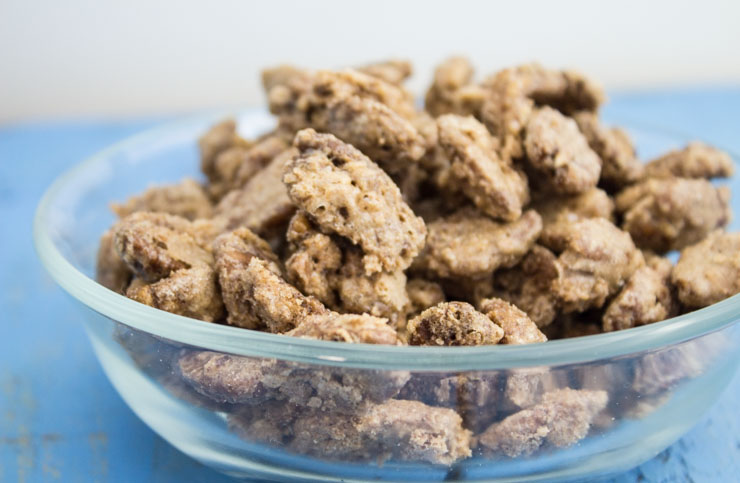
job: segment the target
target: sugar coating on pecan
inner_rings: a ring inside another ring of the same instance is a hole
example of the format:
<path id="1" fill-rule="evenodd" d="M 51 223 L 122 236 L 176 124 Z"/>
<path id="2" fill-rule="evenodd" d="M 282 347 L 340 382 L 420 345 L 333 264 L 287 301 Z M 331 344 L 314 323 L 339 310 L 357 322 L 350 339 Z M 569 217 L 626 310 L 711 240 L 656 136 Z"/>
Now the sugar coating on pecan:
<path id="1" fill-rule="evenodd" d="M 557 299 L 552 291 L 552 283 L 559 276 L 555 264 L 556 258 L 554 254 L 546 248 L 535 244 L 520 263 L 509 269 L 498 270 L 493 276 L 492 295 L 512 303 L 525 312 L 538 327 L 545 327 L 553 321 L 558 313 Z"/>
<path id="2" fill-rule="evenodd" d="M 409 344 L 413 345 L 456 346 L 488 345 L 498 343 L 504 335 L 503 329 L 485 315 L 478 311 L 470 304 L 463 302 L 444 302 L 427 309 L 409 321 L 406 328 Z"/>
<path id="3" fill-rule="evenodd" d="M 637 269 L 614 299 L 610 302 L 603 315 L 603 328 L 605 332 L 620 330 L 656 322 L 675 316 L 678 312 L 678 305 L 670 282 L 671 262 L 665 258 L 658 262 L 662 267 L 654 268 L 648 265 Z"/>
<path id="4" fill-rule="evenodd" d="M 677 290 L 677 296 L 684 306 L 693 309 L 697 309 L 713 304 L 740 292 L 740 234 L 734 233 L 727 233 L 722 230 L 716 230 L 700 242 L 683 249 L 679 259 L 672 272 L 671 279 Z"/>
<path id="5" fill-rule="evenodd" d="M 584 111 L 578 113 L 573 116 L 580 130 L 587 140 L 590 147 L 602 160 L 600 182 L 611 187 L 622 187 L 640 180 L 645 175 L 645 167 L 636 157 L 634 148 L 629 136 L 624 130 L 617 128 L 608 128 L 601 124 L 595 112 Z"/>
<path id="6" fill-rule="evenodd" d="M 155 282 L 179 270 L 202 266 L 213 266 L 213 257 L 209 250 L 203 247 L 192 234 L 193 225 L 185 218 L 160 213 L 136 212 L 119 221 L 115 226 L 113 243 L 118 254 L 139 279 L 145 282 Z"/>
<path id="7" fill-rule="evenodd" d="M 325 314 L 306 317 L 299 326 L 285 334 L 290 336 L 332 341 L 355 343 L 380 344 L 396 345 L 398 341 L 396 330 L 387 324 L 389 320 L 365 314 Z"/>
<path id="8" fill-rule="evenodd" d="M 233 147 L 248 148 L 252 144 L 238 135 L 236 121 L 232 119 L 226 119 L 210 127 L 208 131 L 201 136 L 198 142 L 201 156 L 201 169 L 209 180 L 219 180 L 224 178 L 225 173 L 221 173 L 216 165 L 216 160 L 219 154 Z"/>
<path id="9" fill-rule="evenodd" d="M 242 187 L 254 176 L 274 159 L 289 147 L 288 143 L 280 134 L 273 134 L 258 140 L 251 146 L 247 148 L 239 146 L 227 149 L 218 155 L 214 163 L 221 176 L 217 179 L 211 179 L 207 187 L 212 198 L 219 200 L 231 191 Z"/>
<path id="10" fill-rule="evenodd" d="M 399 59 L 388 59 L 390 60 L 381 61 L 363 65 L 357 68 L 358 71 L 376 78 L 393 85 L 400 85 L 413 74 L 413 67 L 410 61 Z"/>
<path id="11" fill-rule="evenodd" d="M 729 205 L 730 195 L 728 187 L 715 187 L 709 181 L 702 179 L 665 178 L 661 179 L 651 179 L 624 189 L 616 198 L 616 207 L 623 217 L 622 228 L 629 232 L 635 242 L 640 248 L 662 253 L 671 250 L 679 250 L 701 240 L 714 230 L 723 227 L 729 222 L 731 210 Z"/>
<path id="12" fill-rule="evenodd" d="M 733 161 L 728 154 L 718 149 L 699 142 L 691 142 L 684 148 L 671 151 L 647 163 L 645 167 L 646 176 L 653 178 L 669 178 L 673 177 L 694 178 L 704 178 L 708 179 L 720 177 L 724 178 L 732 176 L 734 169 Z"/>
<path id="13" fill-rule="evenodd" d="M 552 286 L 564 312 L 582 312 L 590 308 L 601 308 L 608 297 L 616 293 L 633 273 L 638 268 L 644 264 L 642 253 L 636 248 L 628 233 L 622 231 L 603 217 L 578 221 L 572 224 L 571 233 L 565 244 L 565 248 L 556 261 L 558 276 Z"/>
<path id="14" fill-rule="evenodd" d="M 632 389 L 641 395 L 648 396 L 656 395 L 675 387 L 682 380 L 695 377 L 703 373 L 710 363 L 712 351 L 699 340 L 692 340 L 676 346 L 664 348 L 658 351 L 646 353 L 634 362 L 634 376 Z"/>
<path id="15" fill-rule="evenodd" d="M 272 160 L 268 165 L 254 175 L 245 185 L 240 188 L 233 190 L 222 199 L 216 207 L 214 221 L 220 225 L 225 230 L 232 230 L 239 227 L 246 227 L 267 238 L 283 233 L 288 222 L 295 211 L 295 206 L 288 196 L 286 187 L 282 183 L 283 172 L 286 165 L 297 153 L 294 149 L 286 149 Z"/>
<path id="16" fill-rule="evenodd" d="M 512 458 L 522 455 L 531 455 L 545 443 L 559 448 L 568 447 L 586 437 L 595 416 L 604 409 L 609 398 L 605 391 L 574 390 L 566 388 L 544 394 L 542 402 L 530 408 L 522 410 L 493 425 L 478 437 L 478 444 L 485 454 L 501 453 Z"/>
<path id="17" fill-rule="evenodd" d="M 486 90 L 482 87 L 472 83 L 474 70 L 469 60 L 464 57 L 456 56 L 447 59 L 436 67 L 432 84 L 426 92 L 425 101 L 425 110 L 435 117 L 450 113 L 462 115 L 478 115 L 486 96 Z"/>
<path id="18" fill-rule="evenodd" d="M 299 132 L 296 136 L 295 143 L 301 154 L 288 162 L 283 179 L 287 186 L 289 195 L 296 205 L 307 212 L 323 231 L 343 236 L 362 248 L 364 269 L 367 274 L 383 271 L 393 272 L 408 267 L 423 246 L 426 230 L 423 220 L 415 215 L 404 201 L 398 188 L 383 170 L 352 146 L 341 141 L 330 134 L 319 134 L 310 128 Z"/>
<path id="19" fill-rule="evenodd" d="M 439 145 L 451 162 L 450 177 L 460 192 L 467 197 L 483 212 L 495 218 L 509 221 L 517 219 L 522 214 L 522 208 L 529 200 L 529 192 L 526 176 L 512 166 L 510 160 L 501 158 L 496 150 L 497 142 L 480 122 L 472 117 L 465 117 L 449 114 L 437 118 Z"/>
<path id="20" fill-rule="evenodd" d="M 214 400 L 237 404 L 258 405 L 270 400 L 284 401 L 305 408 L 319 409 L 324 411 L 345 410 L 357 408 L 369 402 L 382 402 L 396 395 L 409 379 L 409 373 L 404 371 L 378 371 L 328 367 L 267 359 L 258 359 L 208 351 L 191 351 L 182 353 L 178 361 L 178 369 L 184 380 L 202 394 Z"/>
<path id="21" fill-rule="evenodd" d="M 276 269 L 274 260 L 260 252 L 249 239 L 232 234 L 220 239 L 214 245 L 219 281 L 228 313 L 228 323 L 245 328 L 266 330 L 275 333 L 287 332 L 299 325 L 306 317 L 316 314 L 324 314 L 329 311 L 315 298 L 306 296 L 284 280 Z M 248 233 L 248 229 L 243 229 L 242 233 Z M 234 237 L 243 238 L 237 241 Z"/>
<path id="22" fill-rule="evenodd" d="M 526 211 L 519 219 L 506 223 L 497 222 L 472 210 L 464 209 L 444 218 L 431 222 L 428 226 L 428 233 L 426 247 L 414 262 L 413 268 L 437 277 L 448 278 L 470 277 L 475 279 L 487 276 L 500 267 L 510 267 L 516 264 L 529 250 L 534 244 L 541 230 L 542 225 L 540 216 L 533 210 Z"/>
<path id="23" fill-rule="evenodd" d="M 212 216 L 213 207 L 210 200 L 201 186 L 192 179 L 187 178 L 178 184 L 151 187 L 141 194 L 130 198 L 125 203 L 115 203 L 110 207 L 118 216 L 122 218 L 136 212 L 148 212 L 165 213 L 180 216 L 189 220 L 194 220 L 200 218 L 208 218 Z"/>
<path id="24" fill-rule="evenodd" d="M 100 284 L 113 291 L 123 294 L 130 283 L 133 274 L 131 270 L 118 253 L 115 248 L 114 239 L 114 232 L 115 228 L 111 228 L 102 235 L 99 244 L 96 261 L 96 279 Z"/>
<path id="25" fill-rule="evenodd" d="M 485 314 L 497 325 L 503 329 L 504 335 L 500 342 L 503 344 L 511 344 L 516 345 L 545 342 L 547 339 L 534 322 L 528 317 L 526 313 L 514 305 L 504 300 L 497 298 L 489 298 L 482 301 L 480 305 L 480 311 Z"/>
<path id="26" fill-rule="evenodd" d="M 533 208 L 542 216 L 543 228 L 538 241 L 548 248 L 557 252 L 561 252 L 571 230 L 571 223 L 579 220 L 593 218 L 604 218 L 610 221 L 614 221 L 614 202 L 605 191 L 598 188 L 591 188 L 579 194 L 570 196 L 547 196 L 533 204 Z"/>
<path id="27" fill-rule="evenodd" d="M 383 403 L 371 406 L 362 416 L 358 425 L 358 430 L 371 440 L 379 443 L 381 447 L 391 451 L 393 457 L 404 460 L 423 461 L 435 464 L 451 465 L 457 461 L 471 456 L 470 444 L 471 432 L 463 428 L 460 416 L 452 409 L 428 406 L 418 401 L 409 401 L 392 399 Z"/>
<path id="28" fill-rule="evenodd" d="M 578 194 L 596 186 L 601 172 L 601 159 L 589 146 L 587 140 L 579 130 L 574 120 L 549 107 L 543 107 L 530 116 L 526 128 L 526 135 L 524 143 L 528 164 L 544 185 L 543 189 L 562 194 Z"/>

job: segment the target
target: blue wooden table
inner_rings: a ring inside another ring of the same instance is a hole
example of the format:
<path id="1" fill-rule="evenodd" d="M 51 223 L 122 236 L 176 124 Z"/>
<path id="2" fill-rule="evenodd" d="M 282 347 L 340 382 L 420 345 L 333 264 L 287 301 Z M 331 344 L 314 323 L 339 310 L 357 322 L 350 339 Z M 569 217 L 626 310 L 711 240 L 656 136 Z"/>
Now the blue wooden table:
<path id="1" fill-rule="evenodd" d="M 76 162 L 115 141 L 160 122 L 161 118 L 126 122 L 71 122 L 0 126 L 0 330 L 0 481 L 34 482 L 39 481 L 87 482 L 230 481 L 178 452 L 150 430 L 129 410 L 103 375 L 77 319 L 77 309 L 43 271 L 31 246 L 31 223 L 33 212 L 42 192 L 56 176 Z M 740 481 L 740 377 L 736 377 L 720 401 L 698 426 L 670 448 L 643 465 L 610 482 Z M 705 90 L 616 94 L 604 113 L 609 120 L 663 128 L 685 133 L 740 153 L 740 88 L 721 88 Z"/>

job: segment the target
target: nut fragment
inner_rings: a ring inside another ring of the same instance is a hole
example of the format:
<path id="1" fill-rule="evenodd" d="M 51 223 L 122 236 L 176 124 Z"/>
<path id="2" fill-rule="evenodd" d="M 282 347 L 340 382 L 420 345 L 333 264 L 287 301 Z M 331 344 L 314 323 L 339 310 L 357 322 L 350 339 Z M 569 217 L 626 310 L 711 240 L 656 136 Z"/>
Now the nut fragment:
<path id="1" fill-rule="evenodd" d="M 199 145 L 201 156 L 201 168 L 203 172 L 209 180 L 217 182 L 228 177 L 228 172 L 225 173 L 221 171 L 222 166 L 217 166 L 216 161 L 217 157 L 223 152 L 231 148 L 247 148 L 252 144 L 239 136 L 236 131 L 236 122 L 232 119 L 227 119 L 212 126 L 199 140 Z"/>
<path id="2" fill-rule="evenodd" d="M 503 329 L 504 335 L 500 342 L 503 344 L 512 344 L 516 345 L 543 342 L 547 340 L 544 334 L 539 330 L 537 326 L 527 315 L 527 314 L 515 306 L 501 299 L 495 298 L 490 298 L 482 301 L 480 305 L 480 311 L 484 313 L 497 325 Z"/>
<path id="3" fill-rule="evenodd" d="M 543 178 L 544 188 L 562 194 L 577 194 L 596 186 L 601 172 L 601 161 L 591 148 L 573 120 L 548 107 L 544 107 L 536 111 L 529 119 L 526 128 L 525 146 L 527 158 L 532 169 Z"/>
<path id="4" fill-rule="evenodd" d="M 453 346 L 497 344 L 504 335 L 504 331 L 486 316 L 475 310 L 473 306 L 464 302 L 447 302 L 439 304 L 424 311 L 419 315 L 408 322 L 407 329 L 409 343 L 413 345 L 440 345 Z"/>
<path id="5" fill-rule="evenodd" d="M 647 176 L 654 178 L 669 178 L 673 177 L 694 178 L 705 178 L 728 177 L 732 176 L 734 169 L 732 160 L 728 154 L 720 150 L 699 142 L 692 142 L 682 149 L 672 151 L 647 163 L 645 167 Z"/>
<path id="6" fill-rule="evenodd" d="M 521 214 L 523 205 L 529 201 L 529 194 L 526 176 L 512 167 L 510 160 L 500 158 L 496 150 L 496 141 L 481 123 L 472 117 L 464 117 L 451 114 L 442 116 L 437 119 L 440 146 L 451 162 L 450 174 L 458 190 L 467 197 L 482 211 L 492 217 L 510 221 L 518 218 Z"/>
<path id="7" fill-rule="evenodd" d="M 471 210 L 464 209 L 450 216 L 431 222 L 427 228 L 429 232 L 425 249 L 414 262 L 413 268 L 441 278 L 455 278 L 464 277 L 479 278 L 487 276 L 500 267 L 510 267 L 516 264 L 532 247 L 541 230 L 541 218 L 534 210 L 528 210 L 517 220 L 507 223 L 498 223 Z"/>
<path id="8" fill-rule="evenodd" d="M 406 285 L 406 289 L 410 303 L 410 314 L 417 315 L 426 309 L 445 301 L 446 297 L 442 288 L 438 283 L 419 278 L 409 279 Z"/>
<path id="9" fill-rule="evenodd" d="M 364 253 L 363 264 L 367 274 L 383 271 L 392 272 L 407 267 L 423 246 L 426 229 L 421 218 L 416 217 L 402 198 L 399 189 L 381 169 L 355 148 L 328 134 L 319 134 L 309 128 L 296 134 L 295 143 L 300 152 L 299 156 L 288 163 L 283 180 L 287 185 L 290 198 L 311 216 L 324 231 L 332 232 L 347 238 L 361 247 Z"/>
<path id="10" fill-rule="evenodd" d="M 732 233 L 726 233 L 721 230 L 716 230 L 700 242 L 684 249 L 672 273 L 672 282 L 676 286 L 679 299 L 684 306 L 692 309 L 696 309 L 713 304 L 740 292 L 740 234 Z"/>
<path id="11" fill-rule="evenodd" d="M 586 436 L 594 418 L 606 405 L 608 398 L 606 391 L 562 389 L 545 394 L 541 403 L 518 412 L 493 425 L 478 437 L 478 444 L 486 454 L 499 452 L 513 458 L 523 454 L 528 455 L 540 448 L 544 442 L 560 448 L 572 445 Z"/>
<path id="12" fill-rule="evenodd" d="M 654 251 L 659 253 L 682 248 L 702 240 L 713 230 L 725 226 L 730 219 L 729 190 L 725 187 L 715 187 L 708 181 L 701 179 L 668 178 L 664 179 L 650 179 L 626 189 L 616 197 L 616 209 L 623 214 L 622 227 L 631 234 L 632 238 L 640 248 Z"/>
<path id="13" fill-rule="evenodd" d="M 565 312 L 582 312 L 589 308 L 597 308 L 602 306 L 608 297 L 617 292 L 637 268 L 644 264 L 643 256 L 635 246 L 628 234 L 620 230 L 608 221 L 602 218 L 580 220 L 572 224 L 571 233 L 567 240 L 565 249 L 556 262 L 558 277 L 553 284 L 553 289 Z"/>

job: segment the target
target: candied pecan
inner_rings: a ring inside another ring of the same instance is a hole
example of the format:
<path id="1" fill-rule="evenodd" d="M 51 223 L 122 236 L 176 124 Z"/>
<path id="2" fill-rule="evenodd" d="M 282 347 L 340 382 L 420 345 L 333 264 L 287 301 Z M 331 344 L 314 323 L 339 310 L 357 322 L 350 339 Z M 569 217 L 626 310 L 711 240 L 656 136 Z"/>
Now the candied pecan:
<path id="1" fill-rule="evenodd" d="M 600 123 L 595 112 L 583 111 L 573 116 L 580 130 L 587 140 L 590 147 L 602 159 L 602 165 L 600 181 L 611 187 L 622 187 L 640 180 L 645 172 L 645 166 L 636 158 L 634 148 L 628 134 L 624 130 L 617 128 L 607 128 Z"/>
<path id="2" fill-rule="evenodd" d="M 524 144 L 529 165 L 534 172 L 540 175 L 545 188 L 561 194 L 577 194 L 596 186 L 601 172 L 601 160 L 592 149 L 574 121 L 550 107 L 543 107 L 532 114 L 527 123 Z"/>
<path id="3" fill-rule="evenodd" d="M 625 329 L 657 322 L 678 315 L 678 306 L 670 284 L 671 262 L 666 259 L 662 259 L 658 269 L 648 266 L 641 267 L 634 272 L 618 295 L 611 301 L 603 315 L 603 330 L 606 332 Z"/>
<path id="4" fill-rule="evenodd" d="M 379 443 L 370 439 L 358 429 L 358 423 L 361 413 L 336 413 L 312 411 L 297 414 L 293 428 L 294 438 L 290 441 L 288 448 L 291 452 L 319 457 L 323 459 L 348 461 L 365 461 L 374 459 L 383 453 Z"/>
<path id="5" fill-rule="evenodd" d="M 552 291 L 551 287 L 553 282 L 557 277 L 556 258 L 554 254 L 542 246 L 534 245 L 518 265 L 512 268 L 497 271 L 493 278 L 493 288 L 490 294 L 514 304 L 526 313 L 535 323 L 539 327 L 544 327 L 550 324 L 558 313 L 557 300 Z"/>
<path id="6" fill-rule="evenodd" d="M 626 189 L 616 197 L 616 208 L 623 216 L 622 228 L 630 233 L 637 246 L 660 253 L 683 248 L 704 239 L 710 232 L 727 224 L 730 218 L 729 191 L 727 187 L 714 187 L 709 181 L 701 179 L 667 178 L 663 179 L 650 179 Z"/>
<path id="7" fill-rule="evenodd" d="M 544 395 L 541 403 L 513 414 L 501 421 L 494 424 L 478 437 L 478 444 L 485 454 L 502 453 L 512 458 L 522 455 L 529 455 L 541 447 L 544 441 L 556 447 L 567 447 L 581 440 L 587 435 L 594 417 L 605 408 L 608 398 L 606 391 L 575 390 L 566 388 L 550 392 Z"/>
<path id="8" fill-rule="evenodd" d="M 548 248 L 557 252 L 561 252 L 571 229 L 570 223 L 583 219 L 602 217 L 613 222 L 614 203 L 607 193 L 598 188 L 593 188 L 573 196 L 546 197 L 534 203 L 533 208 L 542 216 L 543 226 L 539 241 Z"/>
<path id="9" fill-rule="evenodd" d="M 396 331 L 387 324 L 389 320 L 365 314 L 360 315 L 354 314 L 330 314 L 310 316 L 303 320 L 299 326 L 285 334 L 290 336 L 342 342 L 397 345 L 398 341 Z"/>
<path id="10" fill-rule="evenodd" d="M 473 67 L 467 58 L 461 57 L 451 57 L 442 63 L 435 69 L 433 81 L 425 96 L 425 108 L 431 115 L 436 117 L 444 114 L 451 113 L 463 115 L 477 115 L 485 99 L 485 89 L 472 83 L 473 73 Z"/>
<path id="11" fill-rule="evenodd" d="M 535 211 L 529 209 L 517 220 L 507 223 L 496 222 L 471 210 L 464 209 L 444 218 L 429 223 L 426 246 L 421 254 L 414 262 L 413 269 L 423 271 L 442 278 L 458 278 L 463 277 L 480 278 L 489 275 L 499 267 L 510 267 L 516 264 L 532 247 L 541 230 L 541 219 Z"/>
<path id="12" fill-rule="evenodd" d="M 700 375 L 710 364 L 712 352 L 699 340 L 694 340 L 672 347 L 668 347 L 656 352 L 647 353 L 635 361 L 634 378 L 632 388 L 641 395 L 656 395 L 674 387 L 682 380 Z"/>
<path id="13" fill-rule="evenodd" d="M 309 128 L 296 134 L 295 143 L 301 154 L 288 163 L 283 179 L 287 186 L 289 195 L 293 201 L 310 215 L 324 231 L 332 232 L 345 237 L 362 248 L 365 273 L 370 274 L 384 270 L 390 272 L 406 268 L 423 247 L 426 230 L 422 219 L 415 216 L 403 199 L 398 188 L 382 170 L 358 150 L 329 134 L 319 134 Z"/>
<path id="14" fill-rule="evenodd" d="M 300 324 L 302 320 L 311 315 L 328 313 L 327 309 L 313 297 L 306 297 L 283 279 L 276 268 L 276 263 L 265 242 L 256 238 L 247 228 L 218 239 L 214 246 L 219 281 L 228 313 L 228 323 L 249 329 L 264 329 L 276 333 L 289 331 Z"/>
<path id="15" fill-rule="evenodd" d="M 545 69 L 537 64 L 526 64 L 499 71 L 484 82 L 487 93 L 486 99 L 481 108 L 481 119 L 491 132 L 501 140 L 503 154 L 517 158 L 524 154 L 523 133 L 536 104 L 552 106 L 567 115 L 583 110 L 595 111 L 605 98 L 602 89 L 592 81 L 578 73 L 570 71 L 560 71 Z"/>
<path id="16" fill-rule="evenodd" d="M 360 432 L 386 450 L 391 452 L 391 456 L 402 460 L 423 461 L 435 464 L 450 465 L 471 455 L 470 444 L 471 432 L 463 428 L 460 416 L 452 409 L 428 406 L 418 401 L 409 401 L 392 399 L 377 405 L 371 405 L 361 417 L 357 427 Z"/>
<path id="17" fill-rule="evenodd" d="M 348 247 L 345 252 L 342 267 L 333 278 L 333 285 L 341 303 L 340 309 L 346 312 L 367 313 L 375 316 L 388 318 L 393 326 L 401 327 L 405 321 L 405 314 L 410 303 L 406 291 L 406 276 L 402 270 L 391 272 L 378 272 L 368 275 L 364 272 L 361 252 L 353 247 Z"/>
<path id="18" fill-rule="evenodd" d="M 407 60 L 393 59 L 364 65 L 357 68 L 358 71 L 394 85 L 400 85 L 413 74 L 413 68 L 411 62 Z"/>
<path id="19" fill-rule="evenodd" d="M 655 178 L 669 178 L 673 177 L 694 178 L 704 178 L 731 177 L 734 171 L 733 161 L 727 153 L 715 148 L 699 142 L 692 142 L 682 149 L 671 151 L 647 163 L 645 167 L 647 177 Z"/>
<path id="20" fill-rule="evenodd" d="M 406 285 L 406 289 L 410 304 L 410 315 L 417 315 L 428 308 L 443 302 L 446 300 L 444 292 L 442 288 L 438 283 L 420 278 L 409 279 Z"/>
<path id="21" fill-rule="evenodd" d="M 427 309 L 407 323 L 408 342 L 413 345 L 440 345 L 455 346 L 497 344 L 504 335 L 504 331 L 490 319 L 465 302 L 444 302 Z"/>
<path id="22" fill-rule="evenodd" d="M 217 283 L 217 276 L 212 267 L 205 265 L 197 265 L 191 268 L 181 269 L 174 271 L 166 277 L 151 283 L 145 282 L 141 279 L 134 279 L 126 291 L 126 296 L 136 301 L 155 308 L 176 314 L 209 322 L 213 322 L 222 319 L 224 312 L 224 306 Z"/>
<path id="23" fill-rule="evenodd" d="M 341 249 L 331 236 L 319 232 L 303 210 L 299 210 L 292 218 L 287 230 L 286 237 L 289 244 L 290 255 L 285 262 L 287 278 L 304 293 L 314 296 L 329 307 L 337 307 L 338 303 L 335 291 L 334 278 L 342 265 L 343 254 Z"/>
<path id="24" fill-rule="evenodd" d="M 513 344 L 517 345 L 541 342 L 545 342 L 547 339 L 534 322 L 522 310 L 508 302 L 498 298 L 489 298 L 482 301 L 480 305 L 480 311 L 485 314 L 497 325 L 503 329 L 504 335 L 500 342 L 503 344 Z"/>
<path id="25" fill-rule="evenodd" d="M 251 143 L 240 137 L 236 131 L 236 122 L 232 119 L 226 119 L 212 126 L 199 140 L 199 145 L 201 156 L 201 168 L 204 174 L 210 179 L 218 179 L 222 178 L 215 164 L 217 156 L 228 149 L 234 147 L 248 148 Z"/>
<path id="26" fill-rule="evenodd" d="M 309 74 L 304 70 L 289 64 L 283 64 L 274 67 L 263 69 L 261 73 L 261 79 L 263 88 L 266 93 L 269 93 L 272 88 L 276 86 L 287 85 L 293 79 L 306 76 Z"/>
<path id="27" fill-rule="evenodd" d="M 285 165 L 298 153 L 293 149 L 287 149 L 277 156 L 264 168 L 258 172 L 242 187 L 232 191 L 223 198 L 216 207 L 214 220 L 222 226 L 224 230 L 230 230 L 244 226 L 267 238 L 282 233 L 296 208 L 288 196 L 286 187 L 282 184 L 282 177 Z"/>
<path id="28" fill-rule="evenodd" d="M 211 177 L 208 190 L 212 198 L 219 200 L 230 191 L 242 187 L 253 177 L 276 157 L 285 151 L 290 146 L 280 134 L 273 134 L 256 141 L 254 145 L 247 148 L 237 146 L 226 150 L 219 154 L 214 163 L 219 177 Z"/>
<path id="29" fill-rule="evenodd" d="M 544 394 L 568 386 L 567 374 L 554 371 L 544 367 L 530 367 L 511 370 L 507 373 L 503 390 L 503 397 L 501 403 L 501 409 L 508 411 L 516 411 L 530 407 L 540 402 Z"/>
<path id="30" fill-rule="evenodd" d="M 603 217 L 578 221 L 571 224 L 571 234 L 566 240 L 565 249 L 556 262 L 558 276 L 553 285 L 553 289 L 565 312 L 582 312 L 589 308 L 602 306 L 608 297 L 616 293 L 637 268 L 644 264 L 642 253 L 636 248 L 628 233 L 622 231 Z"/>
<path id="31" fill-rule="evenodd" d="M 183 352 L 178 361 L 178 368 L 186 382 L 202 394 L 214 400 L 238 404 L 258 405 L 270 400 L 280 400 L 303 407 L 325 410 L 348 409 L 356 408 L 369 402 L 382 402 L 396 395 L 410 378 L 409 373 L 404 371 L 378 371 L 319 366 L 267 359 L 259 359 L 206 351 Z"/>
<path id="32" fill-rule="evenodd" d="M 322 132 L 329 132 L 355 146 L 389 173 L 396 173 L 406 166 L 422 157 L 425 152 L 425 142 L 412 123 L 397 114 L 386 105 L 376 101 L 358 96 L 334 99 L 324 109 L 312 114 L 311 126 Z"/>
<path id="33" fill-rule="evenodd" d="M 132 271 L 124 261 L 115 249 L 114 238 L 114 234 L 115 228 L 111 228 L 102 235 L 99 244 L 96 262 L 96 279 L 100 284 L 113 291 L 123 294 L 131 281 L 132 275 Z"/>
<path id="34" fill-rule="evenodd" d="M 282 448 L 292 440 L 294 433 L 294 424 L 297 418 L 303 415 L 303 411 L 298 406 L 280 401 L 269 401 L 258 405 L 250 406 L 240 406 L 239 409 L 228 415 L 228 425 L 229 429 L 245 440 L 276 446 Z"/>
<path id="35" fill-rule="evenodd" d="M 285 263 L 289 279 L 306 294 L 315 296 L 322 302 L 333 309 L 343 312 L 366 313 L 371 315 L 388 318 L 394 326 L 402 326 L 409 302 L 405 289 L 406 277 L 403 271 L 387 272 L 378 272 L 368 275 L 363 270 L 362 251 L 337 237 L 333 238 L 320 232 L 308 218 L 305 212 L 299 211 L 292 220 L 287 235 L 291 244 L 289 257 Z"/>
<path id="36" fill-rule="evenodd" d="M 513 168 L 509 160 L 501 159 L 496 151 L 496 141 L 481 123 L 472 117 L 463 117 L 451 114 L 437 118 L 439 145 L 451 162 L 450 177 L 460 192 L 469 198 L 480 210 L 493 217 L 509 221 L 517 219 L 521 215 L 522 207 L 530 200 L 526 176 Z"/>
<path id="37" fill-rule="evenodd" d="M 734 233 L 726 233 L 722 230 L 716 230 L 700 242 L 684 248 L 676 265 L 673 270 L 671 278 L 677 289 L 678 298 L 684 306 L 693 309 L 697 309 L 713 304 L 740 292 L 740 234 Z"/>
<path id="38" fill-rule="evenodd" d="M 191 179 L 187 178 L 179 184 L 156 186 L 148 189 L 140 195 L 129 198 L 125 203 L 115 203 L 110 207 L 118 216 L 122 218 L 136 212 L 148 212 L 165 213 L 180 216 L 189 220 L 211 217 L 213 208 L 211 202 L 200 185 Z"/>
<path id="39" fill-rule="evenodd" d="M 181 217 L 159 213 L 138 212 L 125 217 L 116 224 L 113 243 L 118 254 L 139 279 L 145 282 L 155 282 L 179 270 L 202 266 L 213 266 L 213 260 L 211 253 L 198 243 L 198 241 L 190 232 L 193 226 L 189 221 Z"/>

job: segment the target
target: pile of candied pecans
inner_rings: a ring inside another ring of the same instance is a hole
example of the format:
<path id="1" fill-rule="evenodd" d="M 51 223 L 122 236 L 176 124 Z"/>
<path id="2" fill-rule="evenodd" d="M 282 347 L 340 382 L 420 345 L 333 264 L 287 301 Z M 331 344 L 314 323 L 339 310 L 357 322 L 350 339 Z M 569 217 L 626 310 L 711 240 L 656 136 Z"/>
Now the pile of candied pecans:
<path id="1" fill-rule="evenodd" d="M 277 128 L 251 141 L 241 137 L 233 120 L 214 125 L 200 140 L 201 165 L 207 181 L 155 187 L 112 208 L 121 219 L 101 238 L 97 269 L 99 283 L 141 303 L 187 317 L 290 336 L 354 343 L 448 346 L 535 343 L 650 324 L 718 302 L 740 291 L 740 235 L 723 231 L 730 218 L 729 191 L 709 181 L 733 174 L 729 155 L 698 142 L 642 164 L 624 130 L 603 126 L 596 113 L 606 97 L 596 84 L 577 72 L 552 70 L 533 64 L 504 69 L 475 84 L 470 62 L 456 56 L 438 66 L 421 111 L 402 84 L 412 71 L 409 62 L 390 61 L 353 69 L 314 72 L 283 66 L 263 72 L 263 82 Z M 583 438 L 607 411 L 612 386 L 628 387 L 655 403 L 668 386 L 701 370 L 695 353 L 643 360 L 629 374 L 608 373 L 595 384 L 582 380 L 575 389 L 550 369 L 531 368 L 500 374 L 417 374 L 332 368 L 177 349 L 159 379 L 180 397 L 230 413 L 230 425 L 247 439 L 284 446 L 299 453 L 346 460 L 372 460 L 380 457 L 448 464 L 470 456 L 476 446 L 482 454 L 527 455 L 544 446 L 565 447 Z M 124 330 L 118 340 L 147 365 L 145 336 Z M 682 252 L 675 267 L 665 255 L 674 249 Z"/>

